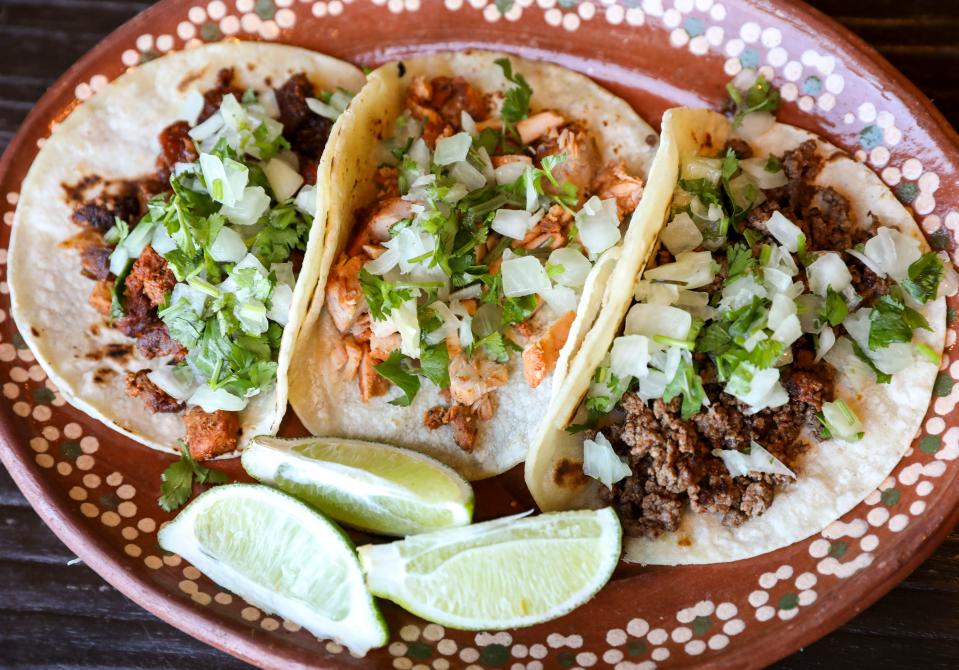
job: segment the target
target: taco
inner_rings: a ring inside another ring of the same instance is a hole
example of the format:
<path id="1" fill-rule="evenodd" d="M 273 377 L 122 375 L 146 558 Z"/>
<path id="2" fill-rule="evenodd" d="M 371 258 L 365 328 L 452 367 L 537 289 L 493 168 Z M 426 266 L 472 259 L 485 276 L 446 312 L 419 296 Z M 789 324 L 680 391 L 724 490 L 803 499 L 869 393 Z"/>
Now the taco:
<path id="1" fill-rule="evenodd" d="M 328 187 L 328 170 L 320 159 L 335 118 L 365 81 L 359 69 L 327 56 L 288 46 L 236 42 L 210 45 L 168 55 L 128 71 L 72 111 L 45 142 L 24 181 L 11 235 L 9 279 L 13 314 L 21 334 L 56 387 L 71 404 L 141 443 L 172 452 L 183 439 L 196 459 L 232 452 L 256 434 L 275 431 L 285 408 L 288 352 L 316 283 L 316 264 L 311 261 L 323 238 L 322 220 L 314 224 L 317 194 Z"/>
<path id="2" fill-rule="evenodd" d="M 594 347 L 574 363 L 533 444 L 526 466 L 526 482 L 542 510 L 611 505 L 618 511 L 628 537 L 625 559 L 646 564 L 680 564 L 731 561 L 765 553 L 815 534 L 856 505 L 885 479 L 912 442 L 928 406 L 944 344 L 946 290 L 955 290 L 955 275 L 944 256 L 929 249 L 916 222 L 888 188 L 866 167 L 807 131 L 782 124 L 747 124 L 748 134 L 725 117 L 706 110 L 674 109 L 664 115 L 659 165 L 672 176 L 660 215 L 646 221 L 646 235 L 660 246 L 641 274 L 611 279 L 605 323 L 596 322 L 583 347 Z"/>
<path id="3" fill-rule="evenodd" d="M 629 227 L 658 136 L 627 104 L 587 78 L 560 67 L 487 52 L 440 53 L 380 67 L 349 106 L 332 149 L 334 161 L 320 283 L 295 350 L 291 372 L 290 403 L 306 427 L 315 434 L 387 441 L 427 452 L 474 480 L 499 473 L 523 460 L 531 432 L 599 307 L 601 289 L 619 254 L 642 254 Z"/>

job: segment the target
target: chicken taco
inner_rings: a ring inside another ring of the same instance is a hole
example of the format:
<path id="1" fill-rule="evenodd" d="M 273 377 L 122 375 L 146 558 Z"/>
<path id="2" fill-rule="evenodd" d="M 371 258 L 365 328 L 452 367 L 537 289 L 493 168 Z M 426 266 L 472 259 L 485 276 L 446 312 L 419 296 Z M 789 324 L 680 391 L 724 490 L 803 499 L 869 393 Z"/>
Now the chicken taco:
<path id="1" fill-rule="evenodd" d="M 652 225 L 646 234 L 660 243 L 645 269 L 620 285 L 612 279 L 608 323 L 597 323 L 586 339 L 593 352 L 574 364 L 533 445 L 526 466 L 527 484 L 543 510 L 610 505 L 619 513 L 627 536 L 626 559 L 640 563 L 677 564 L 731 561 L 767 552 L 815 534 L 851 509 L 882 482 L 909 447 L 928 406 L 944 344 L 946 291 L 955 290 L 955 275 L 944 254 L 931 250 L 909 212 L 867 167 L 808 132 L 764 118 L 733 121 L 707 110 L 675 109 L 664 115 L 661 158 L 672 177 L 662 211 L 666 226 Z"/>
<path id="2" fill-rule="evenodd" d="M 312 250 L 323 241 L 322 221 L 314 223 L 318 194 L 328 186 L 323 151 L 335 119 L 364 82 L 363 73 L 349 64 L 310 51 L 286 46 L 235 42 L 210 45 L 165 56 L 128 71 L 74 109 L 45 141 L 23 184 L 11 236 L 9 270 L 12 310 L 20 332 L 55 385 L 69 402 L 132 438 L 158 449 L 174 451 L 182 439 L 196 459 L 205 459 L 232 451 L 256 434 L 275 431 L 285 407 L 288 352 L 317 280 Z"/>
<path id="3" fill-rule="evenodd" d="M 440 53 L 380 67 L 344 115 L 336 146 L 320 284 L 296 348 L 291 373 L 291 405 L 307 428 L 316 434 L 395 442 L 430 453 L 472 479 L 496 475 L 523 460 L 531 432 L 599 307 L 605 282 L 619 254 L 643 255 L 629 224 L 638 205 L 658 136 L 626 103 L 583 76 L 560 67 L 487 52 Z"/>

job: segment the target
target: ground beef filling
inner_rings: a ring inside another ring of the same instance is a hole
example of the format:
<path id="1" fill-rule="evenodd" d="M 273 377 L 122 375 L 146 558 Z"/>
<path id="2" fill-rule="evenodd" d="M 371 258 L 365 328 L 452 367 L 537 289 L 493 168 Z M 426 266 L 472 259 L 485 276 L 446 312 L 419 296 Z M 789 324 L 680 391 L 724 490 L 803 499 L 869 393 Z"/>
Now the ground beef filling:
<path id="1" fill-rule="evenodd" d="M 826 361 L 815 362 L 815 344 L 808 334 L 792 345 L 793 362 L 781 368 L 781 381 L 790 399 L 785 405 L 748 415 L 744 404 L 721 390 L 712 361 L 704 354 L 695 354 L 695 363 L 711 403 L 686 421 L 681 418 L 680 400 L 646 402 L 633 393 L 624 394 L 618 411 L 606 418 L 612 422 L 601 429 L 619 455 L 625 457 L 633 475 L 603 490 L 606 501 L 617 509 L 628 535 L 651 537 L 678 530 L 684 509 L 717 515 L 725 526 L 737 526 L 764 513 L 772 502 L 777 488 L 793 482 L 786 476 L 754 472 L 746 476 L 732 477 L 721 459 L 711 453 L 716 449 L 746 451 L 754 440 L 796 473 L 807 445 L 802 435 L 805 428 L 815 435 L 822 429 L 816 417 L 824 402 L 834 400 L 835 371 Z M 766 192 L 767 200 L 747 214 L 746 225 L 767 235 L 764 223 L 774 211 L 780 211 L 804 231 L 808 249 L 844 251 L 870 238 L 876 226 L 859 227 L 851 220 L 848 200 L 832 189 L 811 184 L 823 164 L 812 140 L 785 154 L 782 161 L 789 184 Z M 855 290 L 868 305 L 887 291 L 886 282 L 858 263 L 849 263 Z M 721 289 L 726 270 L 726 257 L 716 254 L 720 269 L 715 284 L 704 289 L 712 293 Z M 655 258 L 657 265 L 674 260 L 663 248 Z M 741 157 L 748 156 L 748 146 L 730 146 Z"/>
<path id="2" fill-rule="evenodd" d="M 159 136 L 160 153 L 156 160 L 156 173 L 139 179 L 110 182 L 91 174 L 76 184 L 63 186 L 72 210 L 71 220 L 83 230 L 62 245 L 79 252 L 82 275 L 96 281 L 89 300 L 91 306 L 106 317 L 112 316 L 114 286 L 117 279 L 110 271 L 110 256 L 115 247 L 103 238 L 119 218 L 133 228 L 147 211 L 147 203 L 153 196 L 170 191 L 170 178 L 177 163 L 192 163 L 200 157 L 189 134 L 190 126 L 186 121 L 176 121 L 162 130 Z M 170 335 L 157 312 L 177 282 L 165 259 L 148 245 L 126 275 L 121 292 L 123 315 L 112 322 L 113 327 L 134 340 L 141 355 L 149 359 L 170 356 L 174 362 L 182 361 L 189 352 Z M 294 75 L 275 92 L 286 139 L 299 159 L 300 171 L 307 183 L 315 184 L 318 161 L 328 138 L 331 122 L 311 112 L 305 103 L 306 97 L 315 97 L 315 91 L 304 73 Z M 203 459 L 234 450 L 240 433 L 238 414 L 221 410 L 209 415 L 197 406 L 182 414 L 187 430 L 187 442 L 194 458 Z M 128 395 L 141 399 L 151 413 L 184 412 L 185 405 L 167 394 L 147 378 L 148 369 L 126 374 L 125 388 Z M 230 93 L 241 99 L 244 91 L 235 85 L 233 68 L 219 70 L 214 87 L 204 93 L 204 105 L 197 122 L 205 121 L 218 110 L 224 96 Z M 302 262 L 302 253 L 294 253 L 290 258 L 297 273 Z"/>

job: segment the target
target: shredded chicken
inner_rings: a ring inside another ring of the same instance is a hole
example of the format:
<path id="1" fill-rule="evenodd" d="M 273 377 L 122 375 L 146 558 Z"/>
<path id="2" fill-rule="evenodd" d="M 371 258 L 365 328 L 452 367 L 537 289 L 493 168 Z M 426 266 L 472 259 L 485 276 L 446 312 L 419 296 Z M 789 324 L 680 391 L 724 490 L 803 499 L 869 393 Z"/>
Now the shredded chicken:
<path id="1" fill-rule="evenodd" d="M 363 352 L 359 368 L 359 386 L 361 398 L 364 403 L 368 402 L 370 398 L 383 395 L 389 390 L 389 382 L 377 373 L 374 366 L 383 361 L 372 355 L 368 345 L 363 345 Z"/>
<path id="2" fill-rule="evenodd" d="M 491 157 L 491 161 L 494 167 L 494 168 L 511 163 L 521 162 L 531 166 L 533 162 L 529 156 L 521 155 L 497 155 Z"/>
<path id="3" fill-rule="evenodd" d="M 381 202 L 373 212 L 363 222 L 359 229 L 354 231 L 347 253 L 352 256 L 359 254 L 365 246 L 375 243 L 381 243 L 390 240 L 390 227 L 399 221 L 412 217 L 412 203 L 397 197 L 392 197 Z"/>
<path id="4" fill-rule="evenodd" d="M 573 216 L 559 205 L 553 205 L 544 217 L 528 230 L 525 238 L 518 244 L 523 248 L 529 250 L 544 248 L 556 249 L 566 245 L 569 227 L 573 220 Z"/>
<path id="5" fill-rule="evenodd" d="M 333 268 L 326 286 L 326 306 L 337 329 L 342 333 L 348 332 L 355 321 L 367 308 L 358 277 L 366 258 L 362 256 L 343 256 L 339 262 Z"/>
<path id="6" fill-rule="evenodd" d="M 519 121 L 514 125 L 523 143 L 528 145 L 541 138 L 551 131 L 558 129 L 566 124 L 565 118 L 556 112 L 551 110 L 544 110 Z"/>
<path id="7" fill-rule="evenodd" d="M 547 133 L 535 147 L 536 155 L 540 159 L 550 155 L 565 154 L 565 160 L 553 169 L 553 174 L 559 183 L 569 182 L 575 185 L 581 196 L 590 186 L 601 165 L 601 157 L 593 136 L 581 122 L 571 122 L 560 130 Z M 551 184 L 547 183 L 543 187 L 548 191 L 554 190 Z"/>
<path id="8" fill-rule="evenodd" d="M 553 369 L 558 359 L 560 351 L 565 343 L 575 316 L 575 311 L 569 311 L 554 322 L 542 337 L 523 352 L 523 369 L 528 385 L 532 388 L 536 388 Z"/>
<path id="9" fill-rule="evenodd" d="M 352 336 L 345 336 L 336 340 L 332 353 L 332 360 L 336 370 L 341 374 L 344 379 L 351 380 L 355 378 L 363 355 L 363 348 Z"/>
<path id="10" fill-rule="evenodd" d="M 89 305 L 100 314 L 107 316 L 111 315 L 112 303 L 112 296 L 113 280 L 100 280 L 95 283 L 88 300 Z"/>
<path id="11" fill-rule="evenodd" d="M 643 181 L 628 174 L 622 161 L 607 163 L 593 181 L 591 189 L 601 200 L 615 198 L 617 205 L 617 211 L 620 219 L 634 210 L 638 206 L 644 187 Z"/>

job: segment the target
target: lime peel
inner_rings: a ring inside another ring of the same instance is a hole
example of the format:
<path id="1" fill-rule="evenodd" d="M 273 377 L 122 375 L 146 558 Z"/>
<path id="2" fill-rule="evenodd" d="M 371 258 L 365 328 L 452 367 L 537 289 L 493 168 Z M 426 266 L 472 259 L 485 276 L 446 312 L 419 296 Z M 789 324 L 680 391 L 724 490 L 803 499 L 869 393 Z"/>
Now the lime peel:
<path id="1" fill-rule="evenodd" d="M 358 654 L 365 654 L 370 648 L 384 646 L 388 640 L 388 632 L 384 621 L 365 586 L 352 544 L 343 531 L 305 504 L 286 494 L 261 485 L 236 484 L 216 487 L 202 494 L 158 532 L 159 545 L 165 550 L 179 554 L 220 586 L 240 596 L 265 612 L 273 613 L 298 624 L 318 637 L 334 639 Z"/>
<path id="2" fill-rule="evenodd" d="M 595 511 L 561 512 L 528 517 L 517 515 L 467 527 L 415 536 L 389 544 L 361 546 L 358 551 L 371 593 L 389 599 L 422 618 L 459 630 L 489 630 L 529 626 L 560 617 L 588 601 L 608 581 L 620 558 L 622 530 L 617 516 L 611 508 Z"/>
<path id="3" fill-rule="evenodd" d="M 284 439 L 264 436 L 255 438 L 243 454 L 242 463 L 249 474 L 259 481 L 272 485 L 305 501 L 336 520 L 362 530 L 387 535 L 402 536 L 467 525 L 472 520 L 473 494 L 470 485 L 451 468 L 423 454 L 389 445 L 339 438 L 317 438 Z"/>

